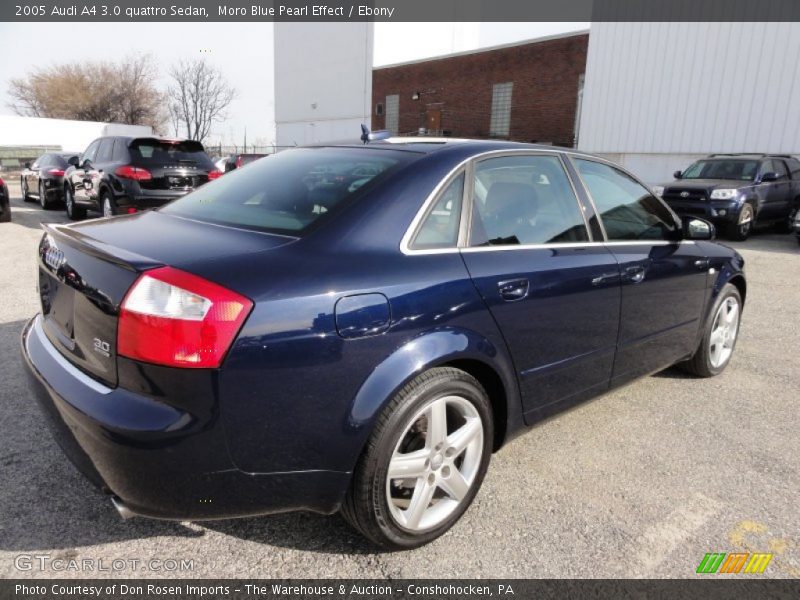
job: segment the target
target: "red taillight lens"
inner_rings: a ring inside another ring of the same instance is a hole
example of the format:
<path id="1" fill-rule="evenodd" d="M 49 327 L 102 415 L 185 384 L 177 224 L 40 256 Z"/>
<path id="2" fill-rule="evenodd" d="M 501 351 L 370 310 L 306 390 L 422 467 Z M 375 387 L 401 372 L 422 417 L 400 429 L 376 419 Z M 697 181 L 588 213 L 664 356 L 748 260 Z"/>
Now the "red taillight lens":
<path id="1" fill-rule="evenodd" d="M 147 170 L 143 168 L 127 165 L 116 168 L 115 173 L 116 175 L 122 178 L 130 179 L 139 181 L 152 179 L 151 173 Z"/>
<path id="2" fill-rule="evenodd" d="M 52 175 L 60 177 L 65 175 L 65 171 L 61 169 L 54 168 L 49 170 L 48 169 L 48 173 Z"/>
<path id="3" fill-rule="evenodd" d="M 134 214 L 138 212 L 137 209 L 133 207 L 129 207 L 128 209 L 127 207 L 127 214 Z"/>
<path id="4" fill-rule="evenodd" d="M 143 273 L 127 294 L 121 306 L 118 333 L 118 353 L 123 356 L 145 362 L 177 367 L 214 368 L 219 367 L 253 305 L 250 300 L 223 287 L 186 272 L 168 266 Z"/>
<path id="5" fill-rule="evenodd" d="M 208 173 L 208 179 L 210 180 L 214 180 L 222 176 L 224 174 L 219 170 L 213 170 Z"/>

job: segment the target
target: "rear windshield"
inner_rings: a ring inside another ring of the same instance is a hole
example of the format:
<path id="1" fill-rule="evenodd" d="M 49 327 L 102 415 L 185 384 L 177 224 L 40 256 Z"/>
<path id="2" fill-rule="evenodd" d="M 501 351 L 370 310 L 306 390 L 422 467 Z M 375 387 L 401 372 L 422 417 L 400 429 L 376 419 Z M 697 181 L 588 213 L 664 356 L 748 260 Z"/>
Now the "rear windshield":
<path id="1" fill-rule="evenodd" d="M 752 160 L 701 160 L 693 164 L 685 170 L 681 176 L 681 179 L 710 179 L 741 180 L 750 181 L 754 179 L 758 169 L 758 161 Z"/>
<path id="2" fill-rule="evenodd" d="M 284 151 L 243 169 L 233 171 L 160 209 L 164 212 L 208 222 L 290 235 L 300 235 L 313 224 L 331 216 L 361 192 L 382 180 L 418 155 L 409 152 L 345 148 L 302 148 Z"/>
<path id="3" fill-rule="evenodd" d="M 183 164 L 205 168 L 213 168 L 213 164 L 205 152 L 201 143 L 188 140 L 171 142 L 152 139 L 138 139 L 132 141 L 129 146 L 131 158 L 134 164 L 151 165 L 162 165 Z"/>

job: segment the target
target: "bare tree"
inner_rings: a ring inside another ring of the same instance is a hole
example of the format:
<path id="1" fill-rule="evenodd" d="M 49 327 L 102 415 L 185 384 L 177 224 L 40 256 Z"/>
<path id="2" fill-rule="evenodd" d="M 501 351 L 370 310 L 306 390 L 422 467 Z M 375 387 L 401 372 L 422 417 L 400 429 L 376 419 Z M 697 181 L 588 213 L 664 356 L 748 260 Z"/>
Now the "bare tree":
<path id="1" fill-rule="evenodd" d="M 208 136 L 213 123 L 224 119 L 226 110 L 236 95 L 235 89 L 230 86 L 221 71 L 200 58 L 187 61 L 181 61 L 171 69 L 170 74 L 173 81 L 167 91 L 170 118 L 177 135 L 180 129 L 184 130 L 188 138 L 202 142 Z"/>
<path id="2" fill-rule="evenodd" d="M 99 62 L 67 63 L 35 71 L 26 78 L 12 79 L 9 83 L 10 106 L 18 115 L 150 125 L 159 130 L 164 120 L 163 96 L 154 85 L 157 75 L 157 68 L 151 56 L 140 55 L 127 58 L 117 63 Z"/>

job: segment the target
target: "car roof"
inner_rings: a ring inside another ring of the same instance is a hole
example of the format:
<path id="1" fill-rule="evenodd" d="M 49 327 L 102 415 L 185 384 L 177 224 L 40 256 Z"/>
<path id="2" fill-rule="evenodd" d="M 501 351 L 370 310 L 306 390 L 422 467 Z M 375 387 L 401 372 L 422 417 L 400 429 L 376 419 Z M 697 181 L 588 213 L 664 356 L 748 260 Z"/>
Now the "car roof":
<path id="1" fill-rule="evenodd" d="M 312 147 L 340 147 L 380 149 L 430 154 L 447 149 L 457 148 L 467 150 L 473 150 L 477 153 L 507 150 L 523 150 L 528 149 L 555 152 L 563 152 L 594 157 L 596 156 L 576 149 L 546 144 L 540 144 L 517 142 L 502 140 L 487 140 L 443 137 L 409 136 L 402 136 L 373 141 L 366 144 L 362 142 L 345 141 L 312 145 Z"/>

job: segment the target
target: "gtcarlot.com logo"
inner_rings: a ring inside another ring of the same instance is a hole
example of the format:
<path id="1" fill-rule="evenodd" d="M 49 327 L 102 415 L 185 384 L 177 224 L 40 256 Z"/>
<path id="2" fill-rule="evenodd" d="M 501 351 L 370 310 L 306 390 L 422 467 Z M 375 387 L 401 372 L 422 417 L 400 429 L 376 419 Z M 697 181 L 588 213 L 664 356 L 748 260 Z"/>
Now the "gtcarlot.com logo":
<path id="1" fill-rule="evenodd" d="M 770 553 L 745 553 L 707 553 L 702 560 L 696 570 L 697 573 L 706 574 L 722 573 L 730 574 L 743 573 L 758 574 L 763 573 L 774 556 Z"/>
<path id="2" fill-rule="evenodd" d="M 47 554 L 20 554 L 15 557 L 14 563 L 17 570 L 22 571 L 83 572 L 141 572 L 145 571 L 158 572 L 176 572 L 193 571 L 195 566 L 193 559 L 158 558 L 78 558 L 58 556 L 54 556 Z"/>

